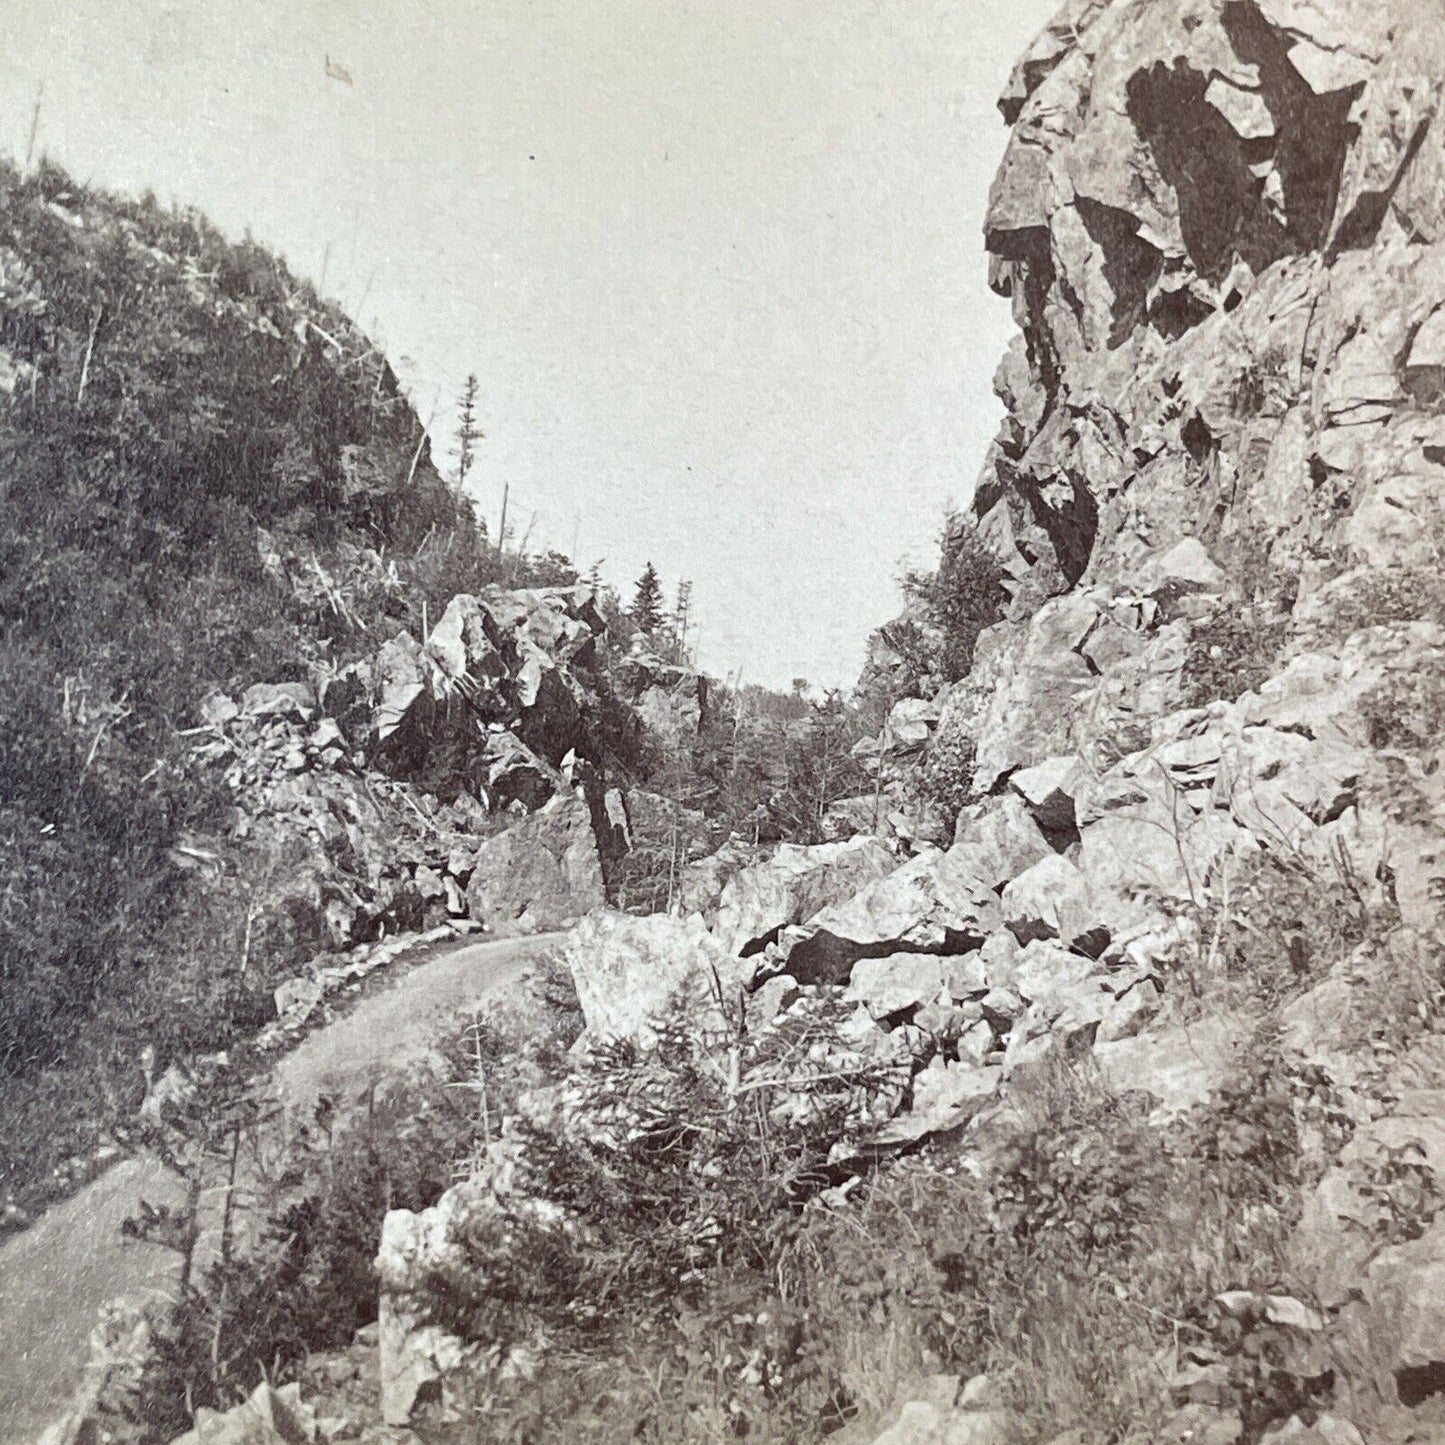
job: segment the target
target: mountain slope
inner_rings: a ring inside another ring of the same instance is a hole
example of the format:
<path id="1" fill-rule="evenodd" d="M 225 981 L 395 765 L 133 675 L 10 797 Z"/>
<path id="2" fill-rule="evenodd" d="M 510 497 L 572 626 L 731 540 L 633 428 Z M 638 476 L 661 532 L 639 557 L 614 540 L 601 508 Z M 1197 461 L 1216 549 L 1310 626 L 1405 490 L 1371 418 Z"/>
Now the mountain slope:
<path id="1" fill-rule="evenodd" d="M 293 894 L 311 877 L 312 856 L 292 838 L 247 833 L 247 818 L 272 806 L 263 782 L 295 750 L 358 772 L 348 739 L 287 724 L 276 695 L 225 734 L 205 700 L 262 684 L 306 698 L 404 630 L 421 636 L 454 596 L 508 583 L 575 582 L 570 570 L 497 553 L 464 500 L 435 470 L 422 427 L 382 354 L 346 317 L 257 245 L 228 243 L 198 215 L 91 192 L 45 164 L 30 176 L 0 168 L 0 878 L 0 1086 L 6 1098 L 0 1177 L 26 1194 L 65 1156 L 94 1148 L 102 1121 L 128 1116 L 138 1104 L 147 1049 L 160 1063 L 217 1046 L 273 1017 L 272 988 L 331 939 Z M 396 846 L 427 819 L 382 779 L 340 778 Z"/>

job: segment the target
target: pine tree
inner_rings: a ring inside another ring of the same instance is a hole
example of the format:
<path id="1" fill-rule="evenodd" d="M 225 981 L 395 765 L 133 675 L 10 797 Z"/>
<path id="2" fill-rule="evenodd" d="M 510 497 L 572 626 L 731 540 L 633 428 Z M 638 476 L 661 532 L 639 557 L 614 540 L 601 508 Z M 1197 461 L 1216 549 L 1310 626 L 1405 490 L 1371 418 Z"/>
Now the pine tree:
<path id="1" fill-rule="evenodd" d="M 648 637 L 654 636 L 660 629 L 663 619 L 663 596 L 660 578 L 653 564 L 649 561 L 643 573 L 638 579 L 630 617 L 637 630 Z"/>
<path id="2" fill-rule="evenodd" d="M 469 374 L 458 402 L 458 423 L 455 435 L 457 446 L 457 485 L 463 485 L 474 463 L 476 442 L 483 439 L 485 435 L 477 424 L 476 407 L 479 386 L 476 374 Z"/>

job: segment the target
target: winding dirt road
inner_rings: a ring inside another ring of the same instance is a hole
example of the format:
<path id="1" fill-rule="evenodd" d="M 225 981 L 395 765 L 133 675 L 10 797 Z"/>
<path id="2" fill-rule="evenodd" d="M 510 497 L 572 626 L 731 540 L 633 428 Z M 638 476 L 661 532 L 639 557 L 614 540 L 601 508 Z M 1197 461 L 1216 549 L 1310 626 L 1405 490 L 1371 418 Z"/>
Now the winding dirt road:
<path id="1" fill-rule="evenodd" d="M 85 1370 L 90 1335 L 102 1304 L 119 1296 L 141 1299 L 169 1292 L 177 1282 L 178 1255 L 161 1247 L 124 1239 L 120 1224 L 139 1211 L 140 1202 L 177 1207 L 185 1202 L 183 1183 L 156 1159 L 143 1157 L 121 1162 L 0 1248 L 0 1445 L 36 1445 L 46 1428 L 64 1415 Z M 520 987 L 531 965 L 559 936 L 546 935 L 440 947 L 413 963 L 398 965 L 394 978 L 337 1021 L 316 1031 L 276 1065 L 271 1086 L 292 1117 L 309 1113 L 324 1094 L 340 1100 L 356 1098 L 386 1078 L 402 1075 L 426 1059 L 433 1046 L 482 1003 Z"/>

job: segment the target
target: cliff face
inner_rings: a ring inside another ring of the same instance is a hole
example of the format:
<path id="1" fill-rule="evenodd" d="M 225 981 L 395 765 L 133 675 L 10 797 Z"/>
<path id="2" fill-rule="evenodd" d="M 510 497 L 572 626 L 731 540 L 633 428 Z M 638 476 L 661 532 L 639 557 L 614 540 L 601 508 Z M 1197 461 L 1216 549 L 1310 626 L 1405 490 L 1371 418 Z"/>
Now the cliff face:
<path id="1" fill-rule="evenodd" d="M 1011 299 L 1019 331 L 995 379 L 1007 413 L 978 483 L 970 520 L 1009 573 L 1006 619 L 981 634 L 970 674 L 943 695 L 933 743 L 973 750 L 975 800 L 958 820 L 954 857 L 1022 801 L 1059 855 L 1011 879 L 1000 891 L 1009 930 L 1031 909 L 1070 951 L 1147 964 L 1164 1004 L 1139 1037 L 1135 1086 L 1166 1094 L 1173 1050 L 1201 1057 L 1198 1022 L 1171 1036 L 1161 1030 L 1201 1009 L 1239 1054 L 1275 1038 L 1302 1150 L 1275 1281 L 1323 1311 L 1309 1327 L 1330 1338 L 1333 1399 L 1392 1439 L 1414 1438 L 1390 1409 L 1438 1396 L 1445 1352 L 1435 1272 L 1445 1254 L 1435 1158 L 1413 1224 L 1385 1226 L 1376 1185 L 1410 1150 L 1429 1158 L 1442 1089 L 1440 983 L 1445 953 L 1445 143 L 1445 6 L 1401 0 L 1078 0 L 1067 7 L 1018 64 L 1000 106 L 1013 131 L 989 201 L 987 236 L 993 288 Z M 1036 1018 L 1006 1039 L 1005 1095 L 1038 1051 L 1077 1046 L 1077 1009 L 1041 1013 L 1039 981 L 1016 984 Z M 1311 1087 L 1328 1094 L 1340 1135 L 1306 1122 Z M 1091 1052 L 1107 1073 L 1119 1048 L 1098 1031 Z M 1185 1384 L 1174 1395 L 1190 1409 L 1210 1396 Z"/>
<path id="2" fill-rule="evenodd" d="M 872 894 L 934 872 L 972 879 L 978 983 L 1013 992 L 1025 1012 L 998 1025 L 982 1066 L 999 1065 L 1002 1110 L 1024 1108 L 1040 1067 L 1067 1058 L 1077 1098 L 1096 1069 L 1117 1089 L 1153 1094 L 1163 1115 L 1289 1098 L 1250 1148 L 1294 1150 L 1269 1199 L 1278 1251 L 1252 1261 L 1239 1249 L 1204 1292 L 1245 1284 L 1311 1303 L 1270 1368 L 1389 1440 L 1415 1438 L 1417 1406 L 1439 1411 L 1445 1339 L 1437 1302 L 1445 1252 L 1445 1158 L 1436 1141 L 1445 1074 L 1445 352 L 1445 6 L 1390 0 L 1076 0 L 1016 67 L 1000 106 L 1012 130 L 985 224 L 993 288 L 1011 300 L 1019 331 L 995 378 L 1007 412 L 965 517 L 952 519 L 943 552 L 1001 561 L 1007 578 L 1003 618 L 979 634 L 967 676 L 896 704 L 876 747 L 888 796 L 915 797 L 953 847 L 914 859 Z M 1213 1348 L 1173 1379 L 1174 1429 L 1264 1440 L 1293 1406 L 1242 1380 L 1231 1337 L 1215 1332 Z M 788 963 L 800 979 L 822 944 L 873 942 L 856 915 L 868 896 L 810 920 Z M 990 1178 L 999 1126 L 985 1112 L 961 1136 L 969 1167 Z M 964 759 L 972 769 L 967 807 L 927 782 L 929 767 Z M 1227 1154 L 1204 1151 L 1193 1188 L 1205 1194 L 1228 1177 Z M 1397 1187 L 1406 1156 L 1421 1162 L 1421 1194 L 1408 1206 Z M 931 836 L 901 811 L 888 820 L 905 841 Z M 842 961 L 855 993 L 867 985 L 856 952 Z M 1083 1190 L 1069 1200 L 1070 1228 L 1088 1221 Z M 939 948 L 967 954 L 960 921 Z M 1195 1250 L 1209 1233 L 1201 1212 L 1187 1227 Z"/>
<path id="3" fill-rule="evenodd" d="M 1015 582 L 1010 624 L 985 637 L 970 700 L 956 699 L 978 737 L 979 785 L 988 789 L 1011 768 L 1083 746 L 1102 762 L 1144 741 L 1149 721 L 1188 700 L 1190 636 L 1233 620 L 1253 633 L 1252 682 L 1284 652 L 1350 633 L 1350 622 L 1440 621 L 1414 572 L 1437 565 L 1445 482 L 1441 393 L 1445 375 L 1445 157 L 1436 120 L 1445 74 L 1445 12 L 1436 4 L 1356 4 L 1341 0 L 1201 0 L 1103 4 L 1072 3 L 1019 63 L 1000 106 L 1014 128 L 986 220 L 993 287 L 1011 298 L 1020 330 L 995 385 L 1009 409 L 975 493 L 977 526 L 1006 557 Z M 1386 617 L 1373 596 L 1388 576 L 1395 605 Z"/>

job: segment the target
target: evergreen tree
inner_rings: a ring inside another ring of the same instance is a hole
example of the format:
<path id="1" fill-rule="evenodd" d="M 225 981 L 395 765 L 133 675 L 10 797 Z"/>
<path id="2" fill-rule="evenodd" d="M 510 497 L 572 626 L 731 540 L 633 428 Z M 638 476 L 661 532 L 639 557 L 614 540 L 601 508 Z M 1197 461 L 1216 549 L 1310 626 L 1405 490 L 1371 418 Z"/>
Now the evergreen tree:
<path id="1" fill-rule="evenodd" d="M 930 667 L 949 683 L 968 676 L 979 634 L 1002 619 L 1008 603 L 1007 575 L 996 554 L 968 520 L 952 513 L 945 524 L 938 568 L 933 572 L 909 572 L 903 579 L 903 591 L 911 599 L 919 604 L 937 636 L 937 642 L 928 649 Z"/>
<path id="2" fill-rule="evenodd" d="M 663 596 L 660 578 L 653 564 L 649 561 L 643 573 L 637 581 L 634 599 L 630 614 L 631 620 L 638 631 L 649 637 L 655 636 L 663 623 Z"/>
<path id="3" fill-rule="evenodd" d="M 457 485 L 463 485 L 474 463 L 476 443 L 484 438 L 484 434 L 477 423 L 476 406 L 478 391 L 478 380 L 475 374 L 469 374 L 458 402 L 458 422 L 455 434 L 457 445 Z"/>

